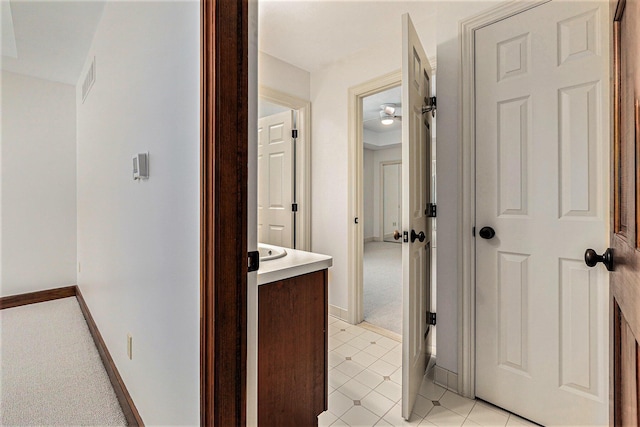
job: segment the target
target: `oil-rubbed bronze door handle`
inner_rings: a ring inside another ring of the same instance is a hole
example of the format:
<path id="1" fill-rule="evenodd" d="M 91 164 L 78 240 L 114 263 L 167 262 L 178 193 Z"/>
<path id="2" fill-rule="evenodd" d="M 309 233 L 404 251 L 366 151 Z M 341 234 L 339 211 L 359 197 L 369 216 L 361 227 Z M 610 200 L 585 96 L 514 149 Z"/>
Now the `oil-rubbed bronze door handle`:
<path id="1" fill-rule="evenodd" d="M 484 239 L 492 239 L 495 235 L 495 231 L 492 227 L 484 226 L 479 232 L 480 237 Z"/>
<path id="2" fill-rule="evenodd" d="M 608 248 L 603 255 L 599 255 L 592 249 L 587 249 L 584 256 L 585 262 L 587 266 L 592 267 L 596 266 L 598 262 L 602 262 L 604 264 L 608 271 L 613 271 L 614 269 L 613 250 L 610 248 Z"/>
<path id="3" fill-rule="evenodd" d="M 412 230 L 411 233 L 411 240 L 412 244 L 417 238 L 420 242 L 423 242 L 424 241 L 426 237 L 424 232 L 422 231 L 421 231 L 418 233 L 415 232 L 415 230 Z"/>
<path id="4" fill-rule="evenodd" d="M 401 232 L 399 230 L 395 230 L 393 234 L 394 241 L 395 240 L 399 240 L 401 236 Z"/>

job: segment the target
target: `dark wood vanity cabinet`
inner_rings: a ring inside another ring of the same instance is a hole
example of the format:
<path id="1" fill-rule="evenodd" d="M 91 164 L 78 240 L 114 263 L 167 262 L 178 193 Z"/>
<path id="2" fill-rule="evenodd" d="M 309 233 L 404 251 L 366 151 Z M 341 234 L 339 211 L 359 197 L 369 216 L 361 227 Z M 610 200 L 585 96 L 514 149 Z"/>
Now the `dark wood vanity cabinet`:
<path id="1" fill-rule="evenodd" d="M 266 284 L 260 285 L 258 289 L 258 421 L 259 427 L 278 426 L 316 426 L 318 415 L 327 409 L 328 330 L 327 269 Z"/>

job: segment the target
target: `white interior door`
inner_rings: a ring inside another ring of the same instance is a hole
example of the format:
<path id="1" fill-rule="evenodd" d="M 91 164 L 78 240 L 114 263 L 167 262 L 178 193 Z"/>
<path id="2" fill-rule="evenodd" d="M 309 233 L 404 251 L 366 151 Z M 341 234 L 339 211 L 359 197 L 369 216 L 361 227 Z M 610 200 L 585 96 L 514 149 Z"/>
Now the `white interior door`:
<path id="1" fill-rule="evenodd" d="M 476 31 L 476 396 L 544 425 L 606 425 L 608 421 L 608 312 L 607 277 L 605 268 L 590 269 L 584 264 L 584 248 L 593 247 L 601 252 L 608 246 L 608 140 L 609 136 L 608 13 L 607 2 L 574 2 L 552 1 Z M 493 227 L 496 237 L 489 238 L 483 227 Z"/>
<path id="2" fill-rule="evenodd" d="M 293 143 L 292 134 L 293 112 L 288 111 L 259 119 L 258 124 L 258 242 L 292 248 L 293 246 L 294 224 L 292 208 L 293 198 Z"/>
<path id="3" fill-rule="evenodd" d="M 429 307 L 430 289 L 430 253 L 431 223 L 426 215 L 426 209 L 430 199 L 430 188 L 429 184 L 431 159 L 430 140 L 432 115 L 422 113 L 422 108 L 425 104 L 425 98 L 431 97 L 431 68 L 408 13 L 402 17 L 403 32 L 402 51 L 402 105 L 403 109 L 402 138 L 402 222 L 407 242 L 403 240 L 402 254 L 403 270 L 403 317 L 402 414 L 405 419 L 409 419 L 426 367 L 427 360 L 427 334 L 426 313 Z M 416 239 L 412 242 L 412 231 L 418 234 L 423 233 L 422 241 Z"/>
<path id="4" fill-rule="evenodd" d="M 402 205 L 402 168 L 400 163 L 384 164 L 382 168 L 383 174 L 383 240 L 390 242 L 396 242 L 393 237 L 394 231 L 402 229 L 401 219 Z"/>

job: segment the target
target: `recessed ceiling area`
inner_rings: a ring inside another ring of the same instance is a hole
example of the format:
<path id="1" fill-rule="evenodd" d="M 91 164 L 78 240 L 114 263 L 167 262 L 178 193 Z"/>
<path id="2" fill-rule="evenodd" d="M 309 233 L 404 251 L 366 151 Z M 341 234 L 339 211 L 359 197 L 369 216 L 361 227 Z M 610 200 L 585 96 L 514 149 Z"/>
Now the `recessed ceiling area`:
<path id="1" fill-rule="evenodd" d="M 106 1 L 91 0 L 77 1 L 58 1 L 2 0 L 2 9 L 3 37 L 1 66 L 2 70 L 58 82 L 75 85 L 79 78 Z M 15 44 L 15 53 L 5 49 L 4 33 L 10 31 L 3 25 L 10 20 L 13 28 Z"/>
<path id="2" fill-rule="evenodd" d="M 2 39 L 1 50 L 2 56 L 13 58 L 17 58 L 17 51 L 15 39 L 15 34 L 13 26 L 13 21 L 10 4 L 9 2 L 4 0 L 0 2 L 1 28 L 1 35 Z"/>

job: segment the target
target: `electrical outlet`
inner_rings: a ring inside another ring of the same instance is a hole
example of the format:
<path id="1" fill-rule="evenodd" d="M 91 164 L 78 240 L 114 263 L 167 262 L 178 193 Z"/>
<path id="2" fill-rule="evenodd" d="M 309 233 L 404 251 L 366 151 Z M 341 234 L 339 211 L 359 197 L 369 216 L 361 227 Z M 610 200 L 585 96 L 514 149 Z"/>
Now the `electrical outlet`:
<path id="1" fill-rule="evenodd" d="M 129 332 L 129 334 L 127 334 L 127 353 L 130 360 L 132 360 L 132 336 Z"/>

